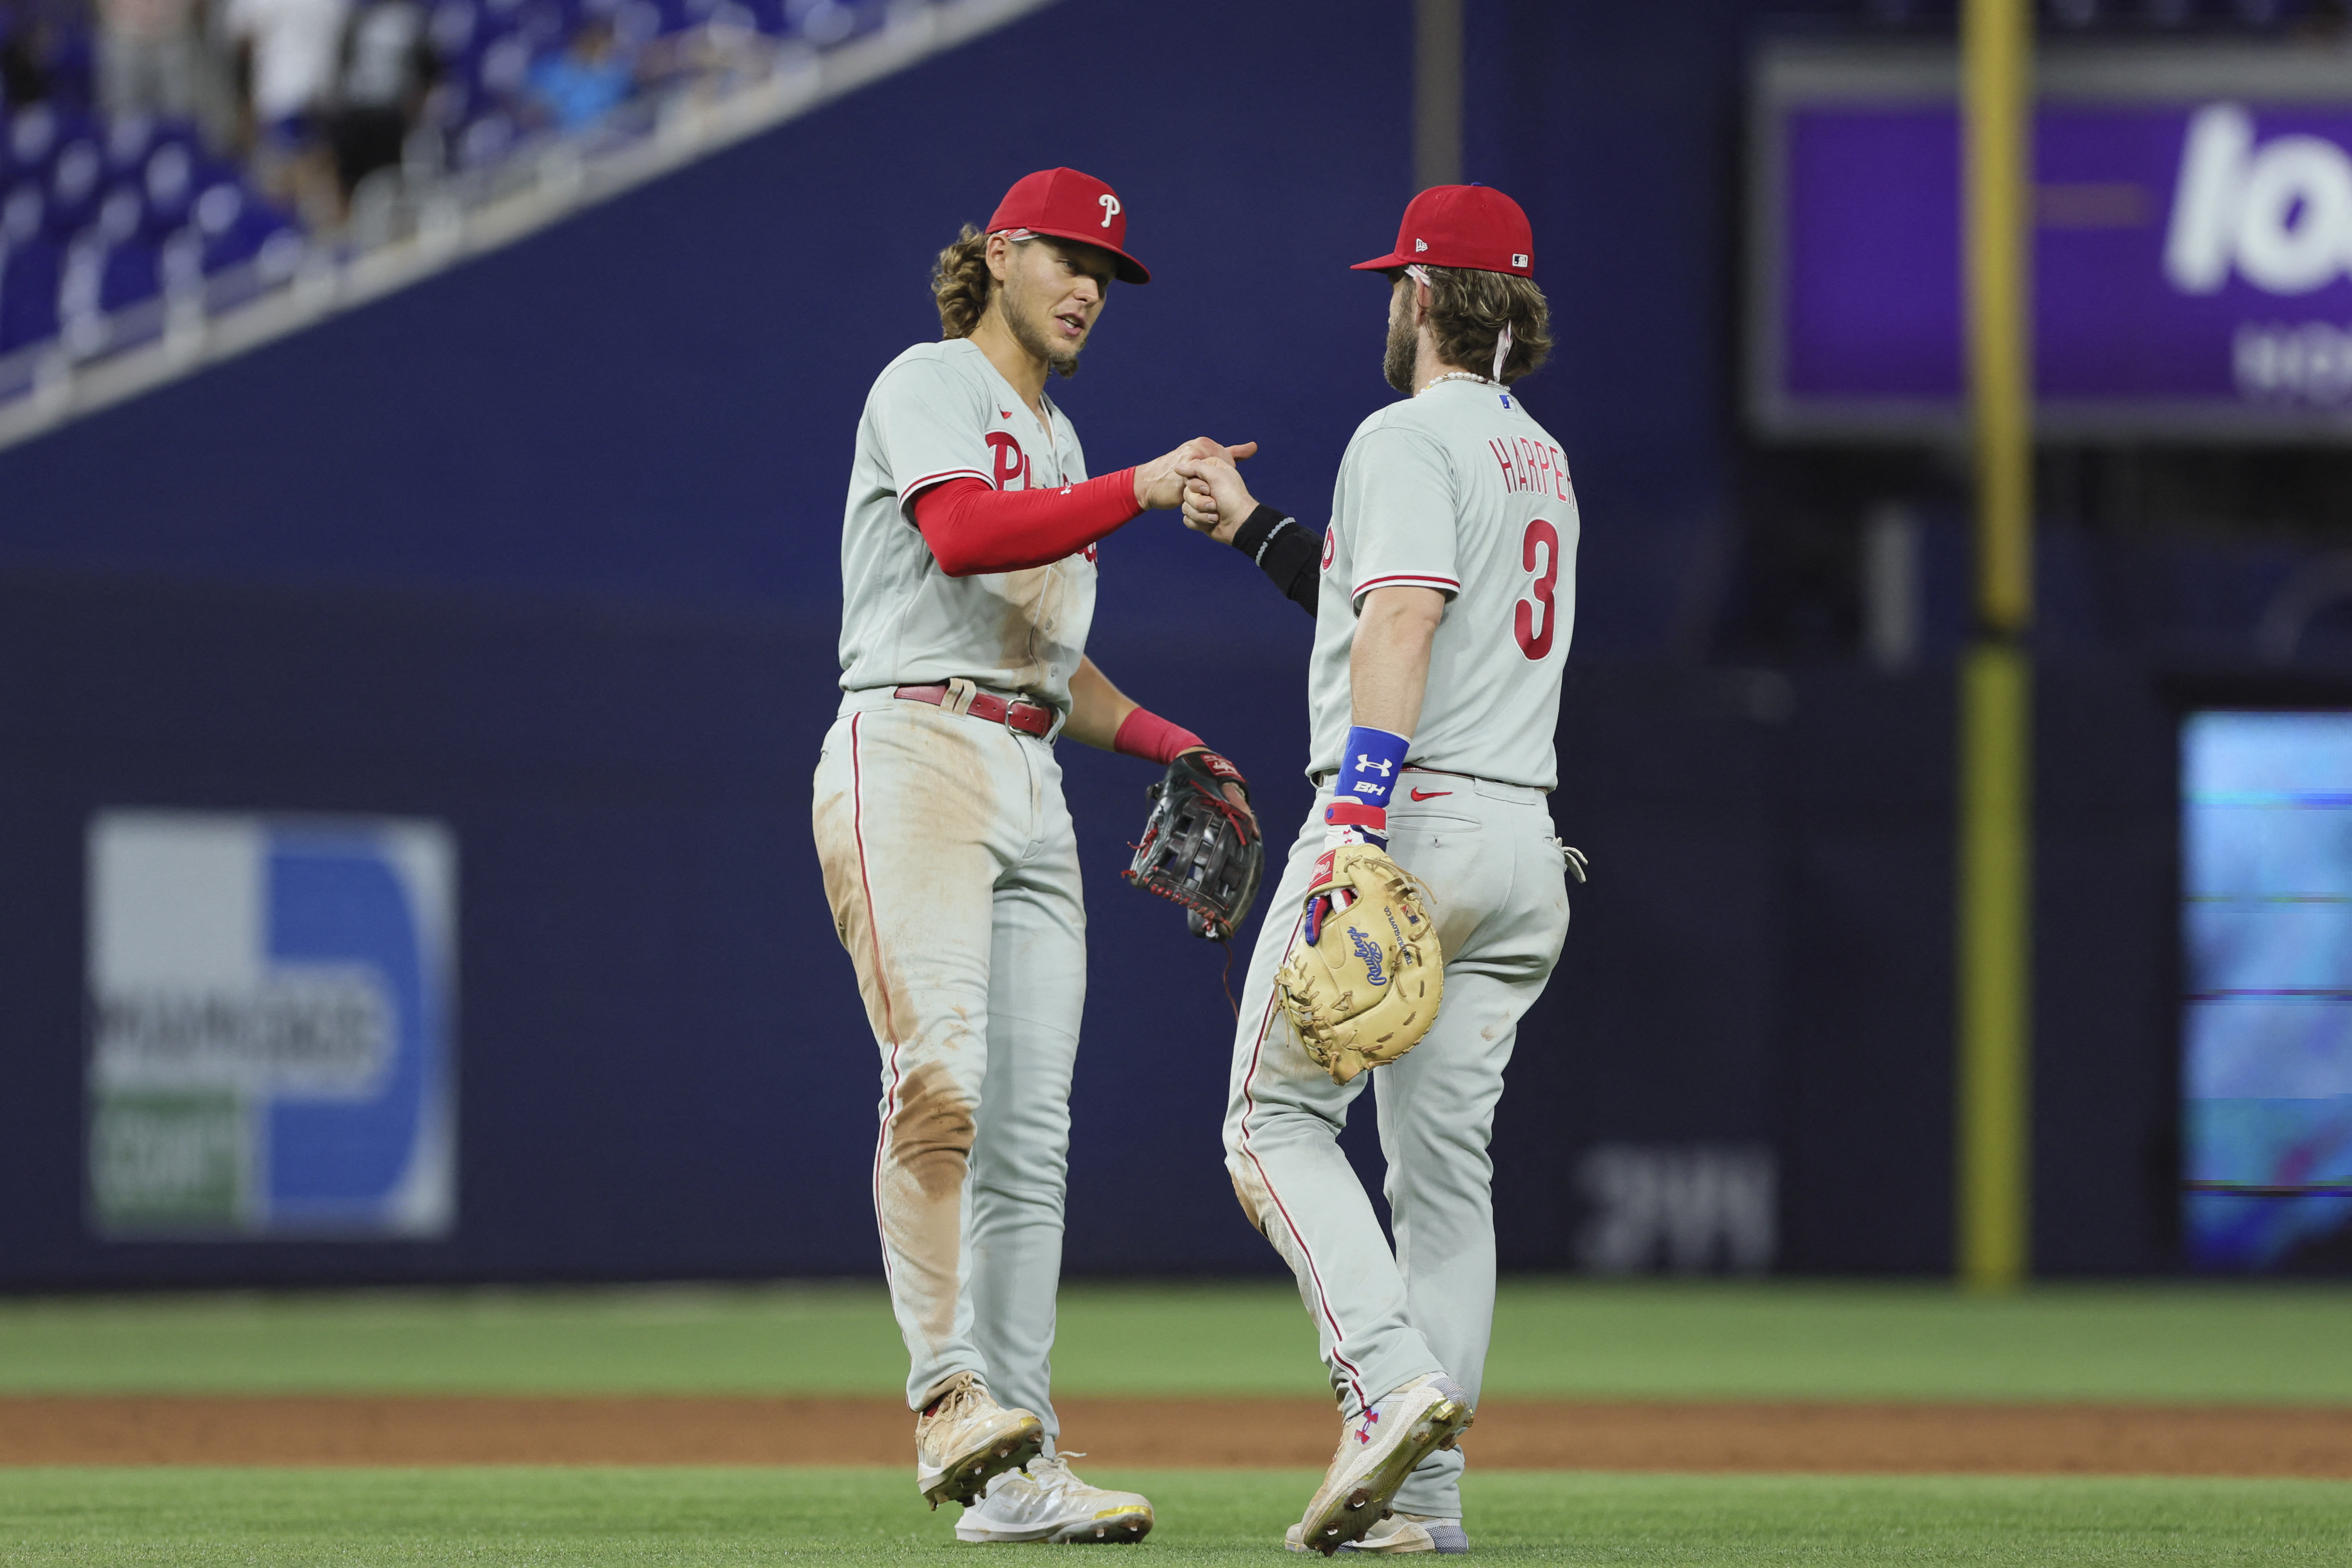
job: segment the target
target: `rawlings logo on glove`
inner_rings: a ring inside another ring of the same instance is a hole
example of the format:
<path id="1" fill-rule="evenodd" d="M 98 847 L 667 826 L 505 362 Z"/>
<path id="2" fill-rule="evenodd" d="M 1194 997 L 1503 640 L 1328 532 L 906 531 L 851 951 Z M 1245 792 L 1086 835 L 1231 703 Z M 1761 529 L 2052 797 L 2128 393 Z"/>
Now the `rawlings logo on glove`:
<path id="1" fill-rule="evenodd" d="M 1275 980 L 1281 1005 L 1308 1055 L 1339 1083 L 1402 1057 L 1429 1031 L 1443 997 L 1443 955 L 1424 890 L 1377 845 L 1349 841 L 1337 846 L 1319 861 L 1300 931 Z"/>

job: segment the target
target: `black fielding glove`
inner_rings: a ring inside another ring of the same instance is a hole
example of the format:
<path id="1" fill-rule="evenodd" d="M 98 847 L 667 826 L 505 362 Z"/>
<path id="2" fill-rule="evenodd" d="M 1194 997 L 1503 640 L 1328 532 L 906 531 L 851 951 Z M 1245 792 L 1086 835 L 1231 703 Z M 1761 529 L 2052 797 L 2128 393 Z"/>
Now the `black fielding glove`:
<path id="1" fill-rule="evenodd" d="M 1248 815 L 1226 798 L 1223 786 L 1232 784 L 1247 795 L 1246 782 L 1236 765 L 1214 752 L 1202 749 L 1186 752 L 1170 763 L 1163 779 L 1146 789 L 1153 805 L 1133 862 L 1124 875 L 1138 887 L 1183 905 L 1192 934 L 1207 940 L 1226 941 L 1249 912 L 1265 868 L 1263 839 Z"/>

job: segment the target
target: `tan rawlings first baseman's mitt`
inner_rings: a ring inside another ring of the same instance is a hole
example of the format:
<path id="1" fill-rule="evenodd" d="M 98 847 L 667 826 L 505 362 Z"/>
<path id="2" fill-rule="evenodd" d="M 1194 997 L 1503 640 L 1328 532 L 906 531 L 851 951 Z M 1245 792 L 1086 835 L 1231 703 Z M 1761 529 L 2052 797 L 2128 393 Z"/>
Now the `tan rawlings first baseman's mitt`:
<path id="1" fill-rule="evenodd" d="M 1307 898 L 1307 914 L 1275 981 L 1282 1005 L 1308 1055 L 1339 1084 L 1403 1056 L 1427 1034 L 1443 997 L 1443 954 L 1423 888 L 1382 850 L 1370 844 L 1348 843 L 1326 853 Z"/>

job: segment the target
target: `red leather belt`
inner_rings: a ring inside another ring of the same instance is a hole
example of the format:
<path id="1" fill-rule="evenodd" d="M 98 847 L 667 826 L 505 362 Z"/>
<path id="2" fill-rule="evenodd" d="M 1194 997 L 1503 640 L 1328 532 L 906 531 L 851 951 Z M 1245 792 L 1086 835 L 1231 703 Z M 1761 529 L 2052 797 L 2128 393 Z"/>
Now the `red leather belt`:
<path id="1" fill-rule="evenodd" d="M 1047 706 L 1024 700 L 1009 700 L 981 690 L 973 694 L 965 710 L 970 716 L 1003 725 L 1018 732 L 1042 738 L 1053 730 L 1056 711 Z M 900 686 L 894 690 L 895 698 L 946 707 L 951 695 L 946 684 Z"/>

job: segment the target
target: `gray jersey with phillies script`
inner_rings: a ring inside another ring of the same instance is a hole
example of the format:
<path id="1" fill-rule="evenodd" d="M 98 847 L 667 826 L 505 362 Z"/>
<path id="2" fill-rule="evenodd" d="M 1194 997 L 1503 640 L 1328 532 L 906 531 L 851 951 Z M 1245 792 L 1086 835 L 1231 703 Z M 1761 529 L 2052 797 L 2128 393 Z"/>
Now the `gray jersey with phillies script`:
<path id="1" fill-rule="evenodd" d="M 868 394 L 858 430 L 841 542 L 844 601 L 839 651 L 845 692 L 964 678 L 998 691 L 1019 692 L 1066 710 L 1069 680 L 1082 657 L 1095 606 L 1097 571 L 1093 545 L 1052 564 L 1025 571 L 950 577 L 940 567 L 912 520 L 907 505 L 919 491 L 944 480 L 973 477 L 1002 489 L 1066 487 L 1087 478 L 1080 444 L 1066 416 L 1047 398 L 1050 427 L 1044 427 L 978 347 L 964 339 L 909 347 L 884 370 Z"/>
<path id="2" fill-rule="evenodd" d="M 1325 550 L 1309 687 L 1313 773 L 1337 768 L 1351 719 L 1349 662 L 1364 595 L 1387 584 L 1435 588 L 1449 599 L 1431 650 L 1426 695 L 1407 758 L 1410 764 L 1546 790 L 1558 783 L 1554 740 L 1564 663 L 1574 619 L 1573 563 L 1580 529 L 1574 490 L 1559 446 L 1512 395 L 1489 383 L 1446 380 L 1378 411 L 1360 426 L 1341 462 Z"/>

